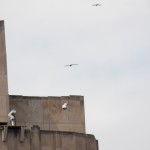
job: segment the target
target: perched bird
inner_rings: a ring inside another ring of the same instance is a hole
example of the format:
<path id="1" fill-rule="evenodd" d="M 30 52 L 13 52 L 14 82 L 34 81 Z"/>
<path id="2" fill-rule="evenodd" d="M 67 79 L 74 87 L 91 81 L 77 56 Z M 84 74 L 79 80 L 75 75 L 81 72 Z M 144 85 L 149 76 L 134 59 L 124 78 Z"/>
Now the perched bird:
<path id="1" fill-rule="evenodd" d="M 101 6 L 103 4 L 94 4 L 91 6 Z"/>
<path id="2" fill-rule="evenodd" d="M 64 109 L 64 110 L 68 108 L 68 102 L 66 102 L 62 105 L 62 109 Z"/>
<path id="3" fill-rule="evenodd" d="M 77 64 L 68 64 L 70 65 L 65 65 L 66 68 L 68 66 L 71 67 L 75 65 L 79 65 Z"/>
<path id="4" fill-rule="evenodd" d="M 11 120 L 15 119 L 14 113 L 15 115 L 16 111 L 17 110 L 11 110 L 11 111 L 8 115 L 8 116 L 10 119 Z"/>

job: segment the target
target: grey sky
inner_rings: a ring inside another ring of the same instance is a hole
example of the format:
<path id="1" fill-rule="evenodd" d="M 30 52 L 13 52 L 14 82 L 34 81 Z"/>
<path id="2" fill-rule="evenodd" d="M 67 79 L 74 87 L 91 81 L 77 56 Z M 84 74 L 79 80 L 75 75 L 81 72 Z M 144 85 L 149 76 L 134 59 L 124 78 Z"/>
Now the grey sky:
<path id="1" fill-rule="evenodd" d="M 9 93 L 15 95 L 57 96 L 70 95 L 85 95 L 85 101 L 86 127 L 87 133 L 94 134 L 99 141 L 99 146 L 101 150 L 149 150 L 150 146 L 149 142 L 150 136 L 150 96 L 149 92 L 150 86 L 150 18 L 150 0 L 74 0 L 19 0 L 0 0 L 0 19 L 5 21 L 8 70 L 9 88 Z M 80 65 L 69 68 L 63 66 L 70 63 L 77 63 Z M 100 3 L 103 5 L 99 7 L 90 6 L 95 3 Z"/>

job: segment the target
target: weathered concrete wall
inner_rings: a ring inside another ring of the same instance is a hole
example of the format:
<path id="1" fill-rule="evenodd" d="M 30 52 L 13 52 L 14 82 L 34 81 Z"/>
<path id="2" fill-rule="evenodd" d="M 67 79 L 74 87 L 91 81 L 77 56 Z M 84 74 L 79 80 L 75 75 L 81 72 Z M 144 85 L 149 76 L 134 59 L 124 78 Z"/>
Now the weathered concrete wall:
<path id="1" fill-rule="evenodd" d="M 44 131 L 40 130 L 40 128 L 35 126 L 31 128 L 31 131 L 25 131 L 25 135 L 24 140 L 23 142 L 20 142 L 20 130 L 16 129 L 8 129 L 8 134 L 7 139 L 4 143 L 2 140 L 2 131 L 0 131 L 0 150 L 98 150 L 97 142 L 94 136 L 85 134 L 69 132 L 64 132 L 48 131 Z"/>
<path id="2" fill-rule="evenodd" d="M 82 96 L 72 96 L 52 97 L 35 97 L 15 96 L 9 96 L 11 109 L 15 109 L 17 111 L 16 116 L 16 125 L 24 125 L 30 127 L 34 125 L 39 125 L 42 130 L 61 131 L 68 131 L 81 133 L 85 133 L 85 125 L 84 104 L 84 97 Z M 62 105 L 66 102 L 68 102 L 68 109 L 64 110 L 62 109 Z"/>
<path id="3" fill-rule="evenodd" d="M 8 121 L 8 117 L 7 117 L 9 109 L 9 105 L 8 92 L 7 75 L 7 71 L 6 56 L 6 54 L 5 39 L 4 22 L 5 21 L 0 21 L 0 124 L 3 123 L 7 123 Z"/>

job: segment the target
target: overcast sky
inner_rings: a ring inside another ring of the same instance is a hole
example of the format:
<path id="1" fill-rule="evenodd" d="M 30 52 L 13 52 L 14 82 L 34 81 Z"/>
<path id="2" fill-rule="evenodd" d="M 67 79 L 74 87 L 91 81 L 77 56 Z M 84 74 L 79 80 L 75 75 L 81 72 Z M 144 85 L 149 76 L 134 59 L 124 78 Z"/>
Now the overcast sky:
<path id="1" fill-rule="evenodd" d="M 99 141 L 99 150 L 150 150 L 150 57 L 150 0 L 12 0 L 0 0 L 0 20 L 5 20 L 5 29 L 7 53 L 8 76 L 9 86 L 9 94 L 15 95 L 34 96 L 56 96 L 83 95 L 85 99 L 86 132 L 90 134 L 94 134 Z M 64 67 L 65 64 L 76 63 L 80 65 L 71 67 Z M 101 3 L 101 7 L 95 7 L 91 5 L 97 3 Z"/>

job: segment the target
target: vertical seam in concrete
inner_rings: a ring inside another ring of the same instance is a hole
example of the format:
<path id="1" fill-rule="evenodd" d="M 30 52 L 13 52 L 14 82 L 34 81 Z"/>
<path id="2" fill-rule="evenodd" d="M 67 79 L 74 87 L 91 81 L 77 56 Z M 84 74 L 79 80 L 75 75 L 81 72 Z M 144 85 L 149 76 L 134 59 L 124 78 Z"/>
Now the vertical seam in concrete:
<path id="1" fill-rule="evenodd" d="M 69 123 L 69 112 L 70 106 L 68 106 L 67 111 L 67 123 L 68 129 L 70 132 Z M 68 105 L 69 105 L 68 99 L 67 101 Z"/>
<path id="2" fill-rule="evenodd" d="M 31 123 L 33 126 L 33 121 L 32 116 L 33 118 L 32 110 L 33 112 L 32 108 L 33 102 L 32 104 L 33 100 L 31 100 Z"/>
<path id="3" fill-rule="evenodd" d="M 42 108 L 42 115 L 43 113 L 42 118 L 42 130 L 44 127 L 44 114 L 42 102 L 42 97 L 40 100 L 40 105 Z"/>
<path id="4" fill-rule="evenodd" d="M 48 98 L 48 117 L 49 127 L 49 131 L 51 127 L 50 114 L 50 102 Z"/>

